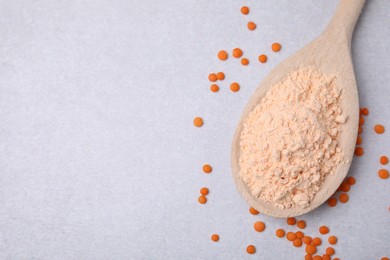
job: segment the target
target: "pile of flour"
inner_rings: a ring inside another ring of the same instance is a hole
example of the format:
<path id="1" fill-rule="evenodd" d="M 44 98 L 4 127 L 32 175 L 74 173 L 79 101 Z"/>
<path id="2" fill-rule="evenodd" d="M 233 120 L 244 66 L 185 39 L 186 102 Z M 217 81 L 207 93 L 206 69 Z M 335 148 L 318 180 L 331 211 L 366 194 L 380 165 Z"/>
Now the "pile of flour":
<path id="1" fill-rule="evenodd" d="M 343 162 L 343 152 L 338 146 L 337 139 L 340 133 L 342 125 L 346 122 L 347 116 L 343 115 L 341 107 L 341 91 L 336 84 L 336 78 L 325 75 L 316 68 L 312 67 L 303 67 L 289 74 L 285 80 L 271 87 L 259 105 L 252 110 L 244 122 L 240 143 L 241 152 L 239 161 L 240 171 L 240 177 L 251 192 L 253 196 L 269 202 L 280 208 L 307 207 L 313 199 L 328 174 L 334 174 L 337 166 Z"/>

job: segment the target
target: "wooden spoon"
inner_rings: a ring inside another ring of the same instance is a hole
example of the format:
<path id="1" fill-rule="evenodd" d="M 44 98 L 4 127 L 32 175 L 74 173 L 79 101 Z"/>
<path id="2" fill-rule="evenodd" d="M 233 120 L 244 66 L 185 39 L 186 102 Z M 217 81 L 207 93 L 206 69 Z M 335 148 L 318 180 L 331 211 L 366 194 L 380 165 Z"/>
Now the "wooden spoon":
<path id="1" fill-rule="evenodd" d="M 331 21 L 324 32 L 320 36 L 293 55 L 288 58 L 271 71 L 269 75 L 262 81 L 260 85 L 254 93 L 244 110 L 234 136 L 232 146 L 232 165 L 233 177 L 237 188 L 244 198 L 252 207 L 265 214 L 278 218 L 297 216 L 312 211 L 326 201 L 337 189 L 347 174 L 352 160 L 357 137 L 359 117 L 359 105 L 357 88 L 351 56 L 351 39 L 354 27 L 363 7 L 365 0 L 341 0 Z M 251 111 L 260 103 L 262 98 L 271 87 L 285 78 L 287 74 L 303 66 L 312 66 L 316 67 L 323 73 L 327 75 L 337 75 L 337 81 L 338 87 L 342 89 L 343 97 L 341 103 L 343 114 L 348 115 L 348 120 L 343 126 L 342 131 L 338 140 L 338 145 L 344 152 L 347 163 L 339 165 L 336 170 L 336 174 L 327 176 L 320 190 L 318 191 L 308 207 L 304 208 L 298 206 L 287 209 L 283 209 L 276 207 L 271 203 L 252 196 L 250 192 L 239 176 L 240 141 L 240 137 L 243 127 L 243 123 Z"/>

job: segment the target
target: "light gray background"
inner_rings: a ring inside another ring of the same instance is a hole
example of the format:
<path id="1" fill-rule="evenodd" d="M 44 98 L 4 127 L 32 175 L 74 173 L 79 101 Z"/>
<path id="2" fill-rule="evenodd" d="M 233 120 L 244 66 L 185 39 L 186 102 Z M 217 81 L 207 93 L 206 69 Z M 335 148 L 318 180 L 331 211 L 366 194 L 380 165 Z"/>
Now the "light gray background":
<path id="1" fill-rule="evenodd" d="M 282 219 L 249 215 L 247 206 L 236 190 L 231 177 L 229 156 L 231 139 L 242 109 L 259 82 L 274 66 L 317 36 L 328 22 L 337 4 L 336 0 L 297 1 L 283 0 L 244 1 L 176 0 L 163 1 L 109 0 L 54 1 L 50 0 L 0 0 L 0 259 L 299 259 L 303 259 L 304 248 L 295 248 L 285 240 L 276 239 L 274 232 L 280 227 L 290 230 Z M 326 205 L 302 217 L 308 223 L 308 235 L 317 235 L 319 225 L 328 225 L 332 233 L 340 238 L 335 250 L 341 259 L 377 259 L 390 254 L 390 180 L 380 180 L 376 173 L 380 167 L 378 159 L 381 154 L 390 154 L 389 20 L 390 0 L 368 0 L 358 24 L 353 40 L 353 54 L 361 103 L 371 109 L 363 133 L 365 156 L 354 160 L 351 173 L 358 181 L 350 192 L 350 203 L 331 208 Z M 230 49 L 241 46 L 251 63 L 248 67 L 241 66 L 237 60 L 230 59 L 224 63 L 216 59 L 218 49 Z M 220 84 L 222 90 L 216 94 L 209 91 L 208 73 L 221 70 L 226 73 L 226 80 Z M 197 198 L 202 185 L 211 188 L 207 205 L 198 205 Z M 267 230 L 261 234 L 254 232 L 252 225 L 258 218 L 267 224 Z M 372 128 L 378 122 L 388 127 L 385 135 L 374 135 Z M 193 116 L 203 116 L 206 124 L 200 130 L 192 126 Z M 241 91 L 234 94 L 227 90 L 231 81 L 241 82 Z M 209 176 L 201 173 L 201 166 L 206 162 L 213 165 L 214 171 Z M 270 46 L 276 40 L 284 45 L 281 53 L 271 53 Z M 256 57 L 261 53 L 269 53 L 269 61 L 266 65 L 257 63 Z M 257 254 L 249 257 L 244 250 L 249 243 L 257 246 Z M 239 9 L 246 3 L 252 10 L 248 17 L 241 15 Z M 247 31 L 246 24 L 250 19 L 257 23 L 257 31 Z M 217 232 L 221 238 L 220 243 L 212 243 L 209 236 Z"/>

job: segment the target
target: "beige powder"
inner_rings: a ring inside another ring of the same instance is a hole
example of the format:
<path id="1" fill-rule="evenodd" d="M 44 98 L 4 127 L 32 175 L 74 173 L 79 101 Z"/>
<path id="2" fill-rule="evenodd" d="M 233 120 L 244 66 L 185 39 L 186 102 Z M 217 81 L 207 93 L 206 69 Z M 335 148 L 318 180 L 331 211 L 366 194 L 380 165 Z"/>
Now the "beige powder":
<path id="1" fill-rule="evenodd" d="M 313 199 L 328 174 L 335 174 L 336 167 L 343 162 L 343 153 L 338 146 L 337 139 L 341 130 L 341 126 L 346 122 L 347 116 L 343 115 L 340 102 L 342 94 L 336 83 L 336 77 L 326 76 L 317 69 L 312 67 L 304 67 L 289 74 L 285 80 L 271 87 L 259 105 L 254 108 L 245 120 L 240 143 L 241 152 L 239 161 L 240 171 L 240 177 L 251 192 L 253 196 L 272 203 L 276 206 L 282 208 L 289 208 L 297 206 L 307 207 Z"/>

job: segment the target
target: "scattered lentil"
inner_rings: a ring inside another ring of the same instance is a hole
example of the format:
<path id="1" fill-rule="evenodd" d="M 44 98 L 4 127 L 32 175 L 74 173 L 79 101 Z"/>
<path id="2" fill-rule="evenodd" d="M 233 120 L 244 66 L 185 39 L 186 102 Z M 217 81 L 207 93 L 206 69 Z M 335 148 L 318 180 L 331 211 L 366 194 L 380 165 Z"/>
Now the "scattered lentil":
<path id="1" fill-rule="evenodd" d="M 341 187 L 341 191 L 346 192 L 348 192 L 350 190 L 350 186 L 345 180 L 343 183 L 342 181 Z"/>
<path id="2" fill-rule="evenodd" d="M 207 174 L 212 172 L 212 168 L 209 164 L 205 164 L 204 166 L 203 164 L 203 169 L 204 173 L 208 173 Z"/>
<path id="3" fill-rule="evenodd" d="M 210 73 L 208 77 L 209 81 L 214 82 L 218 81 L 217 80 L 217 75 L 215 73 L 211 73 L 211 75 Z"/>
<path id="4" fill-rule="evenodd" d="M 260 56 L 259 54 L 258 60 L 262 63 L 268 62 L 267 61 L 267 56 L 265 54 L 261 54 Z"/>
<path id="5" fill-rule="evenodd" d="M 218 234 L 214 234 L 211 236 L 211 240 L 215 242 L 218 242 L 219 240 L 219 235 Z"/>
<path id="6" fill-rule="evenodd" d="M 339 198 L 340 202 L 344 203 L 348 202 L 349 198 L 349 196 L 345 193 L 341 193 L 343 194 L 340 194 Z"/>
<path id="7" fill-rule="evenodd" d="M 361 108 L 360 111 L 361 114 L 365 116 L 368 116 L 369 114 L 369 110 L 366 108 Z"/>
<path id="8" fill-rule="evenodd" d="M 328 205 L 331 207 L 333 207 L 337 205 L 337 199 L 332 197 L 328 199 Z"/>
<path id="9" fill-rule="evenodd" d="M 385 129 L 383 125 L 380 125 L 378 124 L 374 126 L 374 129 L 377 134 L 383 134 L 385 131 Z"/>
<path id="10" fill-rule="evenodd" d="M 326 254 L 329 255 L 334 255 L 335 253 L 335 249 L 331 247 L 327 247 L 329 248 L 326 248 Z"/>
<path id="11" fill-rule="evenodd" d="M 281 44 L 279 43 L 273 43 L 272 46 L 272 50 L 275 52 L 279 52 L 281 49 Z"/>
<path id="12" fill-rule="evenodd" d="M 286 238 L 290 241 L 294 241 L 296 238 L 296 234 L 292 232 L 288 232 L 286 236 Z"/>
<path id="13" fill-rule="evenodd" d="M 317 238 L 312 239 L 311 245 L 316 246 L 318 246 L 322 244 L 322 240 L 320 238 L 316 237 Z"/>
<path id="14" fill-rule="evenodd" d="M 331 236 L 328 238 L 328 242 L 333 245 L 337 243 L 337 237 L 335 236 Z"/>
<path id="15" fill-rule="evenodd" d="M 218 72 L 216 75 L 217 79 L 220 80 L 224 80 L 225 78 L 225 74 L 222 72 Z"/>
<path id="16" fill-rule="evenodd" d="M 388 157 L 383 155 L 383 156 L 380 157 L 380 162 L 383 166 L 384 165 L 388 164 L 389 160 Z"/>
<path id="17" fill-rule="evenodd" d="M 265 229 L 265 224 L 263 222 L 259 221 L 257 221 L 256 223 L 255 221 L 254 228 L 257 232 L 263 232 Z"/>
<path id="18" fill-rule="evenodd" d="M 246 249 L 247 253 L 250 254 L 254 254 L 256 252 L 256 248 L 252 245 L 248 245 Z"/>
<path id="19" fill-rule="evenodd" d="M 240 58 L 243 54 L 242 50 L 239 48 L 234 48 L 232 53 L 233 57 L 238 58 Z"/>
<path id="20" fill-rule="evenodd" d="M 310 255 L 312 255 L 316 253 L 317 251 L 316 246 L 312 245 L 307 245 L 306 248 L 306 253 Z"/>
<path id="21" fill-rule="evenodd" d="M 210 90 L 213 92 L 218 92 L 219 90 L 219 86 L 215 84 L 213 84 L 210 86 Z"/>
<path id="22" fill-rule="evenodd" d="M 360 115 L 359 120 L 359 125 L 364 125 L 365 121 L 362 115 L 361 117 Z"/>
<path id="23" fill-rule="evenodd" d="M 302 240 L 298 238 L 293 241 L 293 245 L 296 247 L 301 247 L 302 245 Z"/>
<path id="24" fill-rule="evenodd" d="M 285 231 L 282 229 L 277 229 L 276 232 L 276 236 L 279 238 L 281 238 L 285 236 Z"/>
<path id="25" fill-rule="evenodd" d="M 303 240 L 303 242 L 307 245 L 311 244 L 312 240 L 313 239 L 309 236 L 304 236 L 302 240 Z"/>
<path id="26" fill-rule="evenodd" d="M 290 225 L 295 225 L 296 223 L 296 219 L 293 217 L 289 217 L 291 218 L 287 218 L 287 224 Z"/>
<path id="27" fill-rule="evenodd" d="M 361 136 L 359 135 L 357 138 L 356 145 L 361 145 L 363 140 Z"/>
<path id="28" fill-rule="evenodd" d="M 201 187 L 200 194 L 205 196 L 209 194 L 209 189 L 205 187 L 203 187 L 202 189 Z"/>
<path id="29" fill-rule="evenodd" d="M 351 176 L 347 178 L 347 183 L 351 185 L 354 185 L 356 183 L 356 179 L 353 177 Z"/>
<path id="30" fill-rule="evenodd" d="M 249 60 L 246 58 L 242 58 L 241 60 L 241 64 L 245 66 L 247 66 L 249 64 Z"/>
<path id="31" fill-rule="evenodd" d="M 297 222 L 297 226 L 302 229 L 304 229 L 306 226 L 306 222 L 304 220 L 300 220 Z"/>
<path id="32" fill-rule="evenodd" d="M 228 58 L 228 54 L 225 50 L 221 50 L 217 53 L 219 54 L 217 55 L 220 60 L 227 60 Z"/>
<path id="33" fill-rule="evenodd" d="M 304 237 L 304 233 L 300 231 L 298 231 L 294 234 L 296 234 L 297 239 L 302 239 Z"/>
<path id="34" fill-rule="evenodd" d="M 252 207 L 251 208 L 250 206 L 249 211 L 252 215 L 258 215 L 259 213 L 259 211 L 258 211 Z"/>
<path id="35" fill-rule="evenodd" d="M 207 198 L 203 195 L 201 195 L 200 197 L 199 195 L 198 202 L 201 204 L 205 204 L 207 202 Z"/>
<path id="36" fill-rule="evenodd" d="M 256 24 L 253 22 L 248 22 L 247 26 L 249 30 L 255 30 L 256 28 Z"/>
<path id="37" fill-rule="evenodd" d="M 356 147 L 355 150 L 355 155 L 358 156 L 363 156 L 364 154 L 364 149 L 361 147 Z"/>
<path id="38" fill-rule="evenodd" d="M 230 89 L 232 92 L 238 92 L 240 88 L 240 86 L 237 82 L 233 82 L 232 84 L 231 82 Z"/>
<path id="39" fill-rule="evenodd" d="M 389 172 L 385 169 L 380 169 L 378 172 L 378 176 L 382 179 L 386 179 L 389 178 Z"/>
<path id="40" fill-rule="evenodd" d="M 241 13 L 245 15 L 249 14 L 249 8 L 247 6 L 243 6 L 242 8 L 241 6 Z"/>
<path id="41" fill-rule="evenodd" d="M 319 228 L 319 232 L 322 234 L 326 234 L 329 233 L 329 228 L 326 226 L 322 226 Z"/>
<path id="42" fill-rule="evenodd" d="M 203 124 L 203 119 L 200 117 L 195 117 L 193 122 L 196 127 L 201 127 Z"/>
<path id="43" fill-rule="evenodd" d="M 305 260 L 312 260 L 312 256 L 308 254 L 305 255 Z"/>

